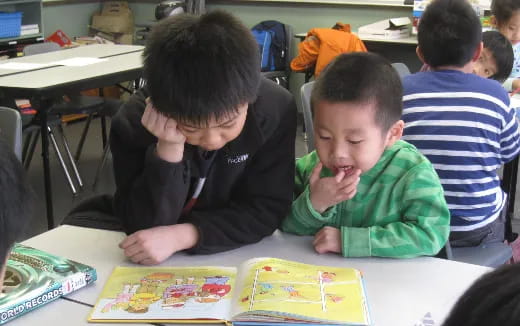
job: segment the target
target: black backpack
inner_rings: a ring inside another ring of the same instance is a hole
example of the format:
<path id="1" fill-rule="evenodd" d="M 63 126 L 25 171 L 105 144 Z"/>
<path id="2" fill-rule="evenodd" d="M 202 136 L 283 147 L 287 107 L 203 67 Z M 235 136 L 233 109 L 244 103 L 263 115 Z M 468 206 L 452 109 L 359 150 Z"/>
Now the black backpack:
<path id="1" fill-rule="evenodd" d="M 277 71 L 286 70 L 286 56 L 288 56 L 288 42 L 291 41 L 286 39 L 286 29 L 284 24 L 277 21 L 272 20 L 268 21 L 263 21 L 259 23 L 252 28 L 252 32 L 259 46 L 261 57 L 261 71 Z"/>

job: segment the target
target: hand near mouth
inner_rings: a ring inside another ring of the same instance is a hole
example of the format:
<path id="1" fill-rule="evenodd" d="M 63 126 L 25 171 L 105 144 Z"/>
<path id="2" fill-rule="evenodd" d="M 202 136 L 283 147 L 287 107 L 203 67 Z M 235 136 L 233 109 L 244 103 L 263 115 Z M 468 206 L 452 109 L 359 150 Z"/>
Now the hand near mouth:
<path id="1" fill-rule="evenodd" d="M 312 206 L 317 212 L 321 214 L 330 207 L 335 205 L 343 201 L 351 199 L 355 196 L 360 178 L 361 170 L 355 168 L 343 169 L 338 169 L 337 174 L 333 177 L 328 177 L 320 178 L 320 173 L 324 165 L 321 162 L 317 164 L 312 173 L 309 180 L 310 184 L 310 198 Z"/>

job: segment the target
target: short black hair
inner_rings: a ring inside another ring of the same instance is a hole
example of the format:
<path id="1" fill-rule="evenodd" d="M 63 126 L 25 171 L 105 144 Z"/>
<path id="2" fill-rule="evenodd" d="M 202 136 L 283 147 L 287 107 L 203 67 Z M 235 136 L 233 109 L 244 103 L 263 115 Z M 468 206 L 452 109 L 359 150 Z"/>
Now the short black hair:
<path id="1" fill-rule="evenodd" d="M 334 103 L 345 102 L 374 103 L 376 123 L 381 127 L 383 131 L 387 131 L 402 115 L 402 96 L 403 92 L 402 85 L 399 75 L 389 62 L 378 54 L 370 53 L 355 52 L 337 56 L 324 70 L 316 80 L 311 95 L 311 104 L 314 109 L 318 102 L 325 101 Z"/>
<path id="2" fill-rule="evenodd" d="M 475 282 L 459 299 L 442 326 L 517 326 L 520 320 L 520 264 L 514 264 L 512 265 L 505 265 L 491 272 L 484 275 Z"/>
<path id="3" fill-rule="evenodd" d="M 515 11 L 520 9 L 520 2 L 516 0 L 493 0 L 491 6 L 491 11 L 495 18 L 497 25 L 501 26 L 509 21 Z"/>
<path id="4" fill-rule="evenodd" d="M 420 20 L 418 28 L 418 43 L 425 62 L 433 68 L 447 65 L 461 67 L 470 62 L 482 39 L 482 29 L 480 21 L 473 7 L 466 0 L 433 0 L 426 8 Z"/>
<path id="5" fill-rule="evenodd" d="M 258 45 L 249 30 L 238 19 L 220 9 L 200 16 L 185 14 L 175 15 L 161 21 L 153 28 L 144 52 L 144 76 L 152 102 L 158 111 L 181 122 L 188 122 L 199 125 L 205 125 L 212 117 L 218 120 L 236 111 L 240 105 L 250 103 L 255 100 L 261 77 Z"/>
<path id="6" fill-rule="evenodd" d="M 13 243 L 18 240 L 32 212 L 33 193 L 27 181 L 24 169 L 18 159 L 0 136 L 0 271 Z"/>
<path id="7" fill-rule="evenodd" d="M 496 73 L 489 77 L 498 81 L 502 83 L 508 78 L 511 73 L 513 65 L 514 57 L 513 49 L 511 44 L 509 40 L 503 35 L 497 31 L 487 31 L 482 34 L 482 37 L 484 48 L 487 48 L 491 53 L 496 63 L 497 69 Z"/>

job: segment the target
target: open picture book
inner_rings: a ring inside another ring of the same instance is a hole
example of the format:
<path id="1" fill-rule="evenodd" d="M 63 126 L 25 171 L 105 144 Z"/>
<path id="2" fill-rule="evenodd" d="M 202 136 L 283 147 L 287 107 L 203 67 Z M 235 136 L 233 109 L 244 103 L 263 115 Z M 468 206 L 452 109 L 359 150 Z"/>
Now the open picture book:
<path id="1" fill-rule="evenodd" d="M 363 282 L 360 272 L 355 269 L 310 265 L 274 258 L 254 258 L 246 261 L 237 268 L 225 267 L 116 267 L 106 284 L 88 320 L 92 322 L 109 322 L 212 323 L 231 323 L 235 325 L 302 324 L 355 325 L 370 325 L 370 321 Z"/>

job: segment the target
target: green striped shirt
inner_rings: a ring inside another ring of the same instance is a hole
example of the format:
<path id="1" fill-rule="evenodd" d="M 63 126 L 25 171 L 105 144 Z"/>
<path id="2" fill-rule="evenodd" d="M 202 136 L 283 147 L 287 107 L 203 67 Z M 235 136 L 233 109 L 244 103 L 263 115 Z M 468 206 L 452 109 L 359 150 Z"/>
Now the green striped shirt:
<path id="1" fill-rule="evenodd" d="M 439 179 L 430 162 L 412 145 L 404 141 L 398 141 L 392 146 L 386 149 L 377 164 L 371 169 L 361 175 L 360 180 L 355 197 L 331 207 L 322 214 L 314 210 L 310 201 L 309 178 L 319 159 L 315 151 L 299 159 L 296 165 L 295 198 L 289 215 L 281 226 L 284 231 L 303 235 L 313 235 L 325 226 L 333 226 L 341 230 L 343 256 L 349 257 L 375 256 L 404 258 L 422 255 L 435 255 L 444 245 L 448 238 L 449 232 L 450 216 Z M 320 177 L 332 177 L 332 172 L 324 167 Z"/>

